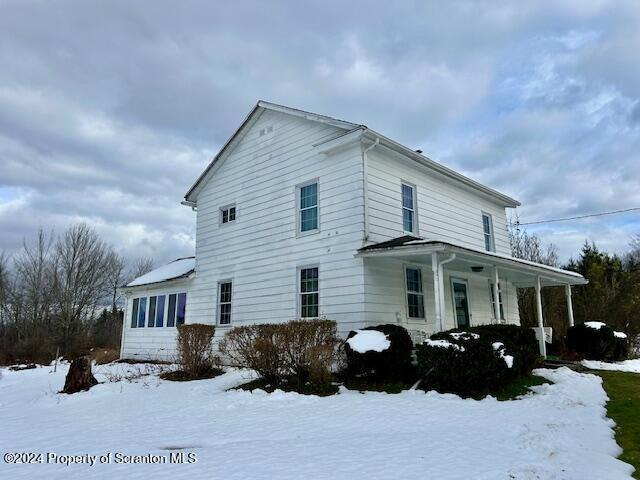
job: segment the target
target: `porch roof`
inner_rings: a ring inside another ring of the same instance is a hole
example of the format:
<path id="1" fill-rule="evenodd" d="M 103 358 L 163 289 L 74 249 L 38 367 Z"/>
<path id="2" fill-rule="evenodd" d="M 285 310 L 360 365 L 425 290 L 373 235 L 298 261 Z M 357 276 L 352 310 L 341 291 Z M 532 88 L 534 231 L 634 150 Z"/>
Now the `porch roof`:
<path id="1" fill-rule="evenodd" d="M 404 236 L 387 241 L 369 245 L 359 249 L 357 255 L 361 257 L 393 257 L 409 261 L 428 263 L 432 254 L 454 254 L 455 258 L 446 266 L 452 270 L 467 271 L 492 278 L 491 271 L 480 270 L 472 267 L 496 267 L 517 286 L 526 287 L 535 287 L 538 277 L 542 286 L 580 285 L 588 283 L 586 279 L 578 273 L 553 267 L 546 265 L 501 254 L 459 245 L 439 240 L 426 240 L 411 236 Z"/>

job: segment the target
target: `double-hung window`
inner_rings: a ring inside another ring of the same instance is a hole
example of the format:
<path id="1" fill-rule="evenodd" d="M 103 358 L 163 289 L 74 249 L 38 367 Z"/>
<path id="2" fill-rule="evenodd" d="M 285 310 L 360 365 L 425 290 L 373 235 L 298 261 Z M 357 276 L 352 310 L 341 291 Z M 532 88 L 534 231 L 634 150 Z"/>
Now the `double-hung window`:
<path id="1" fill-rule="evenodd" d="M 498 284 L 498 293 L 500 316 L 500 320 L 503 321 L 505 320 L 502 291 L 500 282 Z M 498 320 L 496 314 L 495 307 L 494 284 L 490 282 L 489 286 L 491 303 L 492 313 L 494 319 Z"/>
<path id="2" fill-rule="evenodd" d="M 234 223 L 236 219 L 236 207 L 234 203 L 233 205 L 229 205 L 221 208 L 220 211 L 220 220 L 221 224 Z"/>
<path id="3" fill-rule="evenodd" d="M 318 267 L 307 267 L 299 269 L 299 295 L 300 317 L 305 318 L 314 318 L 319 316 L 319 271 Z"/>
<path id="4" fill-rule="evenodd" d="M 407 309 L 409 318 L 416 318 L 423 319 L 425 318 L 424 297 L 422 281 L 422 274 L 421 269 L 413 267 L 406 267 L 405 271 L 407 298 Z"/>
<path id="5" fill-rule="evenodd" d="M 416 193 L 415 186 L 403 182 L 401 186 L 403 230 L 406 233 L 417 234 Z"/>
<path id="6" fill-rule="evenodd" d="M 219 282 L 218 293 L 218 325 L 230 325 L 231 323 L 232 292 L 232 282 L 230 281 Z"/>
<path id="7" fill-rule="evenodd" d="M 314 181 L 309 183 L 301 185 L 297 187 L 298 218 L 298 233 L 302 234 L 315 232 L 319 230 L 318 197 L 318 181 Z"/>
<path id="8" fill-rule="evenodd" d="M 486 251 L 495 252 L 495 242 L 493 224 L 492 217 L 490 214 L 482 212 L 482 216 L 483 230 L 485 246 Z"/>

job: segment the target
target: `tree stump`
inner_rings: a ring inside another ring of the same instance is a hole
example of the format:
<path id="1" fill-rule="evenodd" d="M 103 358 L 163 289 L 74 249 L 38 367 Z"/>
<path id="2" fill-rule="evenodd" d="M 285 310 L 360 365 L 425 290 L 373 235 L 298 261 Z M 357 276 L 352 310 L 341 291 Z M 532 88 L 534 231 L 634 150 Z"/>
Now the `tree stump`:
<path id="1" fill-rule="evenodd" d="M 87 356 L 80 356 L 73 360 L 65 380 L 64 388 L 61 393 L 72 394 L 81 391 L 89 390 L 93 386 L 99 383 L 92 374 L 91 367 L 91 359 Z"/>

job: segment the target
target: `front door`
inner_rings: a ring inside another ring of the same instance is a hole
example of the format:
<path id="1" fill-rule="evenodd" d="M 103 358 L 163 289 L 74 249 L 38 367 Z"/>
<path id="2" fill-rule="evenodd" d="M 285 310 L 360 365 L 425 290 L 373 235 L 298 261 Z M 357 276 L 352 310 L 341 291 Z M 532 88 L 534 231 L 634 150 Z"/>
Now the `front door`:
<path id="1" fill-rule="evenodd" d="M 452 279 L 452 290 L 454 306 L 454 314 L 456 322 L 458 328 L 468 327 L 470 322 L 469 301 L 468 303 L 467 285 L 466 281 Z"/>

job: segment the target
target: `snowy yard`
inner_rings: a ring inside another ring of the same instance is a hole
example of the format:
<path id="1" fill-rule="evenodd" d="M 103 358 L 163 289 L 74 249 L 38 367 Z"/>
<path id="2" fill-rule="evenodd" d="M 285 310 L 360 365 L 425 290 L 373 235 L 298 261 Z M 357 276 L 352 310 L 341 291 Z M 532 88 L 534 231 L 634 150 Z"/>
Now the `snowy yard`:
<path id="1" fill-rule="evenodd" d="M 344 392 L 325 398 L 287 393 L 224 391 L 248 378 L 243 372 L 231 372 L 215 379 L 183 383 L 165 382 L 152 375 L 132 383 L 125 381 L 101 384 L 87 392 L 68 396 L 55 393 L 62 388 L 67 367 L 63 365 L 55 375 L 49 368 L 12 372 L 4 369 L 0 381 L 0 443 L 2 452 L 54 453 L 60 455 L 113 455 L 109 463 L 96 465 L 8 464 L 0 461 L 0 478 L 22 479 L 45 478 L 84 478 L 331 479 L 337 478 L 368 479 L 611 479 L 630 478 L 632 467 L 614 458 L 621 452 L 613 437 L 613 422 L 606 418 L 605 395 L 599 376 L 576 374 L 567 369 L 536 371 L 556 383 L 534 387 L 537 394 L 509 402 L 463 400 L 456 396 L 414 391 L 397 394 Z M 169 456 L 171 451 L 197 454 L 197 464 L 115 464 L 115 454 Z M 126 365 L 99 366 L 98 380 L 106 381 L 105 373 L 133 368 Z"/>
<path id="2" fill-rule="evenodd" d="M 581 363 L 586 367 L 593 370 L 601 370 L 616 371 L 636 373 L 640 373 L 640 359 L 632 359 L 614 363 L 590 360 L 585 360 Z"/>

